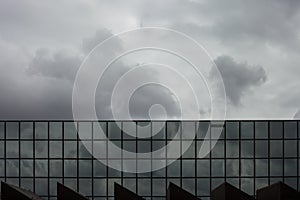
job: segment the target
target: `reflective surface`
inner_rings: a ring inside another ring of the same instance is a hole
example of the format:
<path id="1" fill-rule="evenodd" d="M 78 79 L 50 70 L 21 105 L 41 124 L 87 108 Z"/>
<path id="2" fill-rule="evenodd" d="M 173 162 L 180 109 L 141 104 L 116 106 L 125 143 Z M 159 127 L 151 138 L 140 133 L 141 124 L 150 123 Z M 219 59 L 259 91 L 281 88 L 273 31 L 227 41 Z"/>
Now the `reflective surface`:
<path id="1" fill-rule="evenodd" d="M 109 159 L 110 152 L 101 157 L 97 157 L 97 152 L 93 152 L 98 159 L 92 157 L 78 137 L 76 126 L 83 141 L 92 149 L 96 146 L 101 146 L 96 151 L 106 151 L 108 147 L 107 140 L 101 138 L 98 133 L 100 132 L 95 125 L 99 123 L 102 129 L 114 144 L 128 151 L 137 152 L 147 152 L 159 149 L 167 144 L 173 139 L 180 144 L 182 138 L 173 138 L 175 134 L 180 128 L 180 122 L 170 121 L 156 134 L 152 136 L 152 130 L 160 123 L 156 122 L 138 122 L 137 124 L 149 128 L 143 128 L 135 126 L 128 122 L 120 122 L 122 129 L 114 122 L 63 122 L 0 122 L 0 179 L 33 191 L 47 199 L 55 199 L 56 191 L 56 182 L 60 182 L 73 189 L 93 199 L 113 199 L 113 183 L 118 182 L 131 190 L 148 199 L 164 199 L 166 189 L 170 181 L 203 199 L 208 199 L 211 189 L 226 181 L 251 195 L 255 195 L 255 190 L 278 181 L 282 181 L 295 188 L 300 189 L 299 176 L 300 168 L 299 127 L 300 123 L 296 121 L 226 121 L 222 135 L 209 155 L 202 159 L 196 157 L 208 130 L 214 142 L 214 131 L 221 127 L 211 127 L 209 122 L 204 122 L 194 122 L 196 137 L 187 151 L 183 152 L 183 156 L 164 169 L 143 174 L 122 173 L 108 167 L 103 163 L 112 162 L 118 162 L 121 166 L 126 164 L 126 159 L 120 160 Z M 166 162 L 168 158 L 154 161 L 157 162 Z M 144 139 L 137 139 L 140 134 Z"/>

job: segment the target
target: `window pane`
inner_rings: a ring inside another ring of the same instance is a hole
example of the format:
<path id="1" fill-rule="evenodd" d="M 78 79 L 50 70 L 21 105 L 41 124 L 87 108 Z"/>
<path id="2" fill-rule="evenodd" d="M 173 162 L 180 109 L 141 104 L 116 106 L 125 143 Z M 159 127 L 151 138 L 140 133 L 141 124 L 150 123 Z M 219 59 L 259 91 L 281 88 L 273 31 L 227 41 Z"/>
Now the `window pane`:
<path id="1" fill-rule="evenodd" d="M 92 123 L 90 122 L 79 122 L 78 129 L 79 127 L 79 138 L 83 140 L 86 139 L 92 139 Z"/>
<path id="2" fill-rule="evenodd" d="M 234 177 L 238 177 L 239 175 L 239 160 L 237 159 L 227 159 L 226 162 L 226 175 L 229 176 Z"/>
<path id="3" fill-rule="evenodd" d="M 253 139 L 254 131 L 254 127 L 253 122 L 241 122 L 241 138 L 244 139 Z"/>
<path id="4" fill-rule="evenodd" d="M 4 177 L 5 173 L 4 171 L 5 167 L 4 164 L 5 166 L 4 161 L 3 159 L 0 159 L 0 177 Z"/>
<path id="5" fill-rule="evenodd" d="M 239 137 L 239 122 L 226 122 L 226 138 L 229 139 L 238 139 Z"/>
<path id="6" fill-rule="evenodd" d="M 18 158 L 19 156 L 19 142 L 17 141 L 6 141 L 6 154 L 7 158 Z"/>
<path id="7" fill-rule="evenodd" d="M 42 177 L 47 177 L 48 175 L 48 160 L 36 160 L 35 163 L 35 176 Z"/>
<path id="8" fill-rule="evenodd" d="M 165 139 L 166 137 L 166 125 L 161 125 L 161 122 L 152 122 L 152 131 L 154 132 L 150 133 L 154 136 L 153 137 L 152 136 L 153 140 L 161 139 Z"/>
<path id="9" fill-rule="evenodd" d="M 33 168 L 34 170 L 33 164 L 33 160 L 27 160 L 23 159 L 22 161 L 21 159 L 21 176 L 33 177 Z"/>
<path id="10" fill-rule="evenodd" d="M 282 130 L 283 130 L 282 126 L 282 122 L 274 121 L 275 122 L 270 122 L 270 137 L 273 138 L 282 138 Z"/>
<path id="11" fill-rule="evenodd" d="M 285 140 L 284 143 L 284 156 L 287 157 L 297 157 L 297 140 Z"/>
<path id="12" fill-rule="evenodd" d="M 255 142 L 255 153 L 257 158 L 264 158 L 268 157 L 268 140 L 258 140 L 256 141 Z"/>
<path id="13" fill-rule="evenodd" d="M 0 122 L 0 139 L 4 139 L 4 122 Z"/>
<path id="14" fill-rule="evenodd" d="M 267 139 L 268 137 L 268 122 L 255 122 L 255 138 L 260 139 Z"/>
<path id="15" fill-rule="evenodd" d="M 50 138 L 53 139 L 61 139 L 62 137 L 62 123 L 60 122 L 50 122 Z"/>
<path id="16" fill-rule="evenodd" d="M 268 176 L 268 160 L 266 159 L 256 159 L 255 163 L 256 167 L 256 176 Z"/>
<path id="17" fill-rule="evenodd" d="M 33 137 L 33 123 L 31 122 L 21 122 L 21 139 L 32 139 Z"/>
<path id="18" fill-rule="evenodd" d="M 77 161 L 75 160 L 65 160 L 64 163 L 64 175 L 67 177 L 77 177 Z"/>
<path id="19" fill-rule="evenodd" d="M 254 155 L 254 150 L 253 152 L 254 148 L 253 141 L 242 141 L 241 144 L 241 156 L 245 158 L 253 157 Z"/>
<path id="20" fill-rule="evenodd" d="M 50 141 L 50 158 L 62 158 L 62 142 L 60 141 Z"/>
<path id="21" fill-rule="evenodd" d="M 7 122 L 6 125 L 6 138 L 9 139 L 18 139 L 19 137 L 19 123 L 17 122 Z"/>
<path id="22" fill-rule="evenodd" d="M 95 179 L 93 180 L 94 194 L 96 196 L 105 196 L 106 194 L 106 179 Z M 126 185 L 127 187 L 125 188 L 128 188 L 128 185 Z M 124 182 L 126 182 L 125 179 Z M 134 181 L 135 183 L 135 180 Z"/>
<path id="23" fill-rule="evenodd" d="M 270 156 L 273 157 L 282 157 L 283 153 L 282 155 L 282 141 L 272 140 L 270 142 Z"/>
<path id="24" fill-rule="evenodd" d="M 50 177 L 62 177 L 62 160 L 51 160 L 49 161 L 50 163 Z"/>
<path id="25" fill-rule="evenodd" d="M 273 176 L 281 176 L 283 175 L 283 171 L 282 170 L 283 164 L 282 159 L 271 159 L 270 162 L 270 175 Z"/>
<path id="26" fill-rule="evenodd" d="M 35 144 L 35 157 L 38 158 L 48 158 L 48 142 L 44 141 L 36 141 Z"/>
<path id="27" fill-rule="evenodd" d="M 210 169 L 211 169 L 210 165 L 210 161 L 208 160 L 198 160 L 197 163 L 197 176 L 200 177 L 209 177 L 210 175 Z"/>
<path id="28" fill-rule="evenodd" d="M 254 174 L 254 168 L 253 166 L 254 164 L 252 159 L 242 159 L 241 162 L 241 175 L 244 176 L 253 176 Z"/>
<path id="29" fill-rule="evenodd" d="M 221 176 L 219 177 L 224 176 L 224 160 L 219 160 L 215 159 L 217 160 L 212 160 L 212 176 L 214 177 Z"/>
<path id="30" fill-rule="evenodd" d="M 36 122 L 35 125 L 35 135 L 36 137 L 34 138 L 39 139 L 47 139 L 48 137 L 48 123 L 46 122 Z"/>
<path id="31" fill-rule="evenodd" d="M 153 187 L 153 194 L 159 196 L 165 196 L 166 194 L 166 186 L 165 186 L 166 184 L 165 179 L 153 179 L 152 185 Z"/>
<path id="32" fill-rule="evenodd" d="M 180 162 L 181 161 L 177 160 L 175 161 L 167 167 L 167 173 L 168 177 L 180 177 Z"/>
<path id="33" fill-rule="evenodd" d="M 44 196 L 48 195 L 48 179 L 46 178 L 39 178 L 35 179 L 35 193 L 40 196 Z"/>
<path id="34" fill-rule="evenodd" d="M 195 179 L 193 178 L 194 179 L 188 178 L 188 179 L 186 178 L 182 180 L 182 189 L 183 189 L 194 195 L 195 195 Z"/>
<path id="35" fill-rule="evenodd" d="M 93 139 L 106 139 L 107 133 L 106 126 L 106 122 L 93 122 Z"/>
<path id="36" fill-rule="evenodd" d="M 209 122 L 199 122 L 199 124 L 197 134 L 197 139 L 204 139 L 207 133 L 207 130 L 208 132 L 210 125 L 209 127 Z"/>
<path id="37" fill-rule="evenodd" d="M 64 139 L 76 139 L 77 137 L 77 131 L 76 126 L 74 122 L 64 122 Z"/>
<path id="38" fill-rule="evenodd" d="M 249 178 L 245 178 L 241 179 L 241 187 L 242 191 L 243 191 L 250 195 L 254 195 L 254 183 L 253 179 Z"/>
<path id="39" fill-rule="evenodd" d="M 226 157 L 229 158 L 235 158 L 239 157 L 239 141 L 227 141 L 226 144 Z"/>
<path id="40" fill-rule="evenodd" d="M 92 194 L 92 180 L 90 179 L 79 179 L 79 193 L 80 193 L 85 196 L 91 196 Z"/>
<path id="41" fill-rule="evenodd" d="M 173 139 L 178 132 L 179 130 L 180 132 L 180 124 L 177 122 L 167 122 L 167 139 Z M 178 137 L 177 139 L 179 139 Z"/>
<path id="42" fill-rule="evenodd" d="M 224 141 L 219 141 L 221 140 L 217 141 L 216 145 L 214 146 L 212 150 L 212 154 L 211 154 L 213 158 L 224 158 Z"/>
<path id="43" fill-rule="evenodd" d="M 287 176 L 297 176 L 297 159 L 285 159 L 284 162 L 284 175 Z"/>
<path id="44" fill-rule="evenodd" d="M 182 163 L 182 176 L 185 177 L 194 177 L 195 175 L 195 161 L 193 160 L 183 160 Z"/>
<path id="45" fill-rule="evenodd" d="M 75 141 L 65 141 L 64 144 L 64 157 L 67 158 L 76 158 L 77 156 L 77 142 Z"/>
<path id="46" fill-rule="evenodd" d="M 0 141 L 0 158 L 4 158 L 5 157 L 4 154 L 5 154 L 4 147 L 4 141 Z"/>
<path id="47" fill-rule="evenodd" d="M 293 121 L 294 122 L 286 122 L 288 121 L 284 122 L 284 137 L 287 138 L 297 138 L 297 122 Z"/>
<path id="48" fill-rule="evenodd" d="M 121 131 L 119 127 L 116 122 L 108 122 L 108 135 L 109 139 L 121 139 Z"/>
<path id="49" fill-rule="evenodd" d="M 7 160 L 6 163 L 6 175 L 11 177 L 15 177 L 19 176 L 19 160 Z"/>
<path id="50" fill-rule="evenodd" d="M 91 177 L 92 175 L 92 160 L 79 160 L 79 176 L 82 177 Z"/>
<path id="51" fill-rule="evenodd" d="M 200 178 L 202 179 L 197 179 L 197 192 L 198 196 L 199 194 L 205 196 L 203 195 L 208 196 L 210 195 L 210 179 L 206 178 Z"/>
<path id="52" fill-rule="evenodd" d="M 182 157 L 185 158 L 195 158 L 195 142 L 193 141 L 187 150 L 184 152 Z"/>
<path id="53" fill-rule="evenodd" d="M 93 161 L 94 163 L 93 169 L 94 171 L 94 177 L 106 177 L 106 170 L 107 172 L 106 167 L 107 169 L 106 165 L 105 165 L 101 162 L 99 160 L 95 160 Z"/>

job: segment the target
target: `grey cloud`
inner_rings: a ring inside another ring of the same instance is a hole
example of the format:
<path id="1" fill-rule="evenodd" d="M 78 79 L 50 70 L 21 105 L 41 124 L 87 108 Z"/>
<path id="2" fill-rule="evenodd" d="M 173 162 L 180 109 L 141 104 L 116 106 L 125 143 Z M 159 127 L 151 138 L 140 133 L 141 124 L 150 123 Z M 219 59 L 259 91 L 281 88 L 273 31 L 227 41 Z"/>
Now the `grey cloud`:
<path id="1" fill-rule="evenodd" d="M 78 68 L 81 62 L 81 59 L 77 56 L 68 55 L 65 53 L 61 51 L 62 52 L 57 52 L 52 55 L 50 54 L 49 50 L 45 49 L 38 49 L 36 52 L 35 56 L 32 60 L 30 64 L 29 63 L 28 73 L 32 75 L 39 75 L 41 76 L 55 78 L 68 80 L 72 82 L 73 82 L 74 79 Z"/>
<path id="2" fill-rule="evenodd" d="M 251 66 L 246 63 L 239 63 L 235 61 L 232 57 L 228 56 L 221 56 L 217 58 L 216 57 L 215 62 L 220 73 L 223 79 L 224 84 L 227 96 L 231 103 L 236 106 L 241 104 L 243 97 L 252 89 L 264 83 L 265 83 L 267 76 L 265 71 L 263 67 L 259 66 Z M 215 77 L 217 72 L 213 70 L 210 72 L 210 76 L 213 80 Z"/>
<path id="3" fill-rule="evenodd" d="M 94 48 L 99 44 L 105 40 L 112 36 L 112 32 L 106 29 L 100 29 L 102 30 L 97 30 L 95 34 L 91 37 L 90 37 L 83 39 L 81 46 L 81 50 L 86 54 L 87 54 Z M 119 41 L 113 40 L 116 41 L 113 45 L 112 43 L 113 48 L 116 49 L 121 48 L 120 45 Z"/>
<path id="4" fill-rule="evenodd" d="M 299 110 L 295 113 L 294 118 L 295 119 L 300 119 L 300 110 Z"/>

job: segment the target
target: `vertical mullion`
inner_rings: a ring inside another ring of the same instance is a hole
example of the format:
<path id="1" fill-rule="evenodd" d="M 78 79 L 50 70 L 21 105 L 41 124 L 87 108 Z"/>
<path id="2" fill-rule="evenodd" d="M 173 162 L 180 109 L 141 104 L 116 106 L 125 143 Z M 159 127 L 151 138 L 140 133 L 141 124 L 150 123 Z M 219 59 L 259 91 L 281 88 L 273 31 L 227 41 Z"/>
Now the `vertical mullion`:
<path id="1" fill-rule="evenodd" d="M 20 140 L 21 136 L 20 131 L 21 133 L 21 127 L 20 129 L 21 124 L 22 123 L 18 122 L 18 137 L 19 135 L 18 139 L 18 143 L 19 153 L 18 151 L 19 156 L 19 160 L 18 164 L 19 168 L 19 188 L 21 185 L 21 143 L 20 145 L 21 141 Z"/>
<path id="2" fill-rule="evenodd" d="M 270 185 L 270 142 L 271 136 L 270 129 L 271 131 L 270 126 L 270 121 L 268 121 L 268 185 Z"/>
<path id="3" fill-rule="evenodd" d="M 5 182 L 7 181 L 7 174 L 6 170 L 7 172 L 7 166 L 6 168 L 7 162 L 7 155 L 6 157 L 7 153 L 6 147 L 7 145 L 6 146 L 7 141 L 6 136 L 7 127 L 6 129 L 7 122 L 4 122 L 4 168 Z"/>

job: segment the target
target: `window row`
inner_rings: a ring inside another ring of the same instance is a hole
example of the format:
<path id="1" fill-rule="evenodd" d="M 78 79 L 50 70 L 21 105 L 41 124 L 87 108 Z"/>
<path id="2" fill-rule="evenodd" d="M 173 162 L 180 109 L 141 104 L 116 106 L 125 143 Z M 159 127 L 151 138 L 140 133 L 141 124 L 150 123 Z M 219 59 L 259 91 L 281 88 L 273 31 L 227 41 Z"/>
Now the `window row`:
<path id="1" fill-rule="evenodd" d="M 74 190 L 79 192 L 85 196 L 94 196 L 105 197 L 114 195 L 113 186 L 115 182 L 120 184 L 143 197 L 157 196 L 166 197 L 166 189 L 169 183 L 171 182 L 180 186 L 191 193 L 200 197 L 210 196 L 210 191 L 225 181 L 225 178 L 199 178 L 195 179 L 191 178 L 184 178 L 180 179 L 176 178 L 142 178 L 138 179 L 132 178 L 112 178 L 108 179 L 102 178 L 81 178 L 77 179 L 73 178 L 23 178 L 19 179 L 13 178 L 7 178 L 7 182 L 35 192 L 36 193 L 41 196 L 56 196 L 56 183 L 60 182 L 73 189 Z M 294 188 L 297 189 L 299 180 L 296 178 L 284 178 L 286 179 L 278 178 L 255 178 L 257 179 L 245 178 L 240 179 L 234 178 L 228 178 L 226 181 L 249 194 L 254 195 L 256 190 L 279 181 L 282 181 Z"/>
<path id="2" fill-rule="evenodd" d="M 143 177 L 206 177 L 249 177 L 288 176 L 298 176 L 300 172 L 300 160 L 294 159 L 258 159 L 254 160 L 250 159 L 226 159 L 214 159 L 210 160 L 177 160 L 167 167 L 167 168 L 155 171 L 151 173 L 139 174 L 136 176 Z M 123 173 L 103 165 L 110 161 L 102 160 L 101 162 L 97 160 L 33 160 L 1 160 L 0 158 L 0 177 L 70 177 L 135 177 L 137 174 Z M 126 163 L 120 161 L 120 165 L 125 165 Z"/>
<path id="3" fill-rule="evenodd" d="M 74 122 L 0 122 L 0 139 L 4 139 L 6 134 L 6 139 L 59 139 L 77 139 L 77 128 L 81 139 L 102 139 L 104 134 L 111 139 L 133 139 L 137 137 L 153 137 L 153 139 L 172 139 L 176 135 L 181 133 L 181 122 L 172 122 L 174 121 L 166 122 L 155 122 L 79 122 L 75 124 Z M 298 129 L 300 122 L 294 121 L 226 121 L 221 136 L 222 138 L 233 139 L 265 139 L 298 138 Z M 223 127 L 215 126 L 214 123 L 206 122 L 183 122 L 194 128 L 198 139 L 204 139 L 208 133 L 209 137 L 214 138 L 216 133 L 218 133 Z"/>

